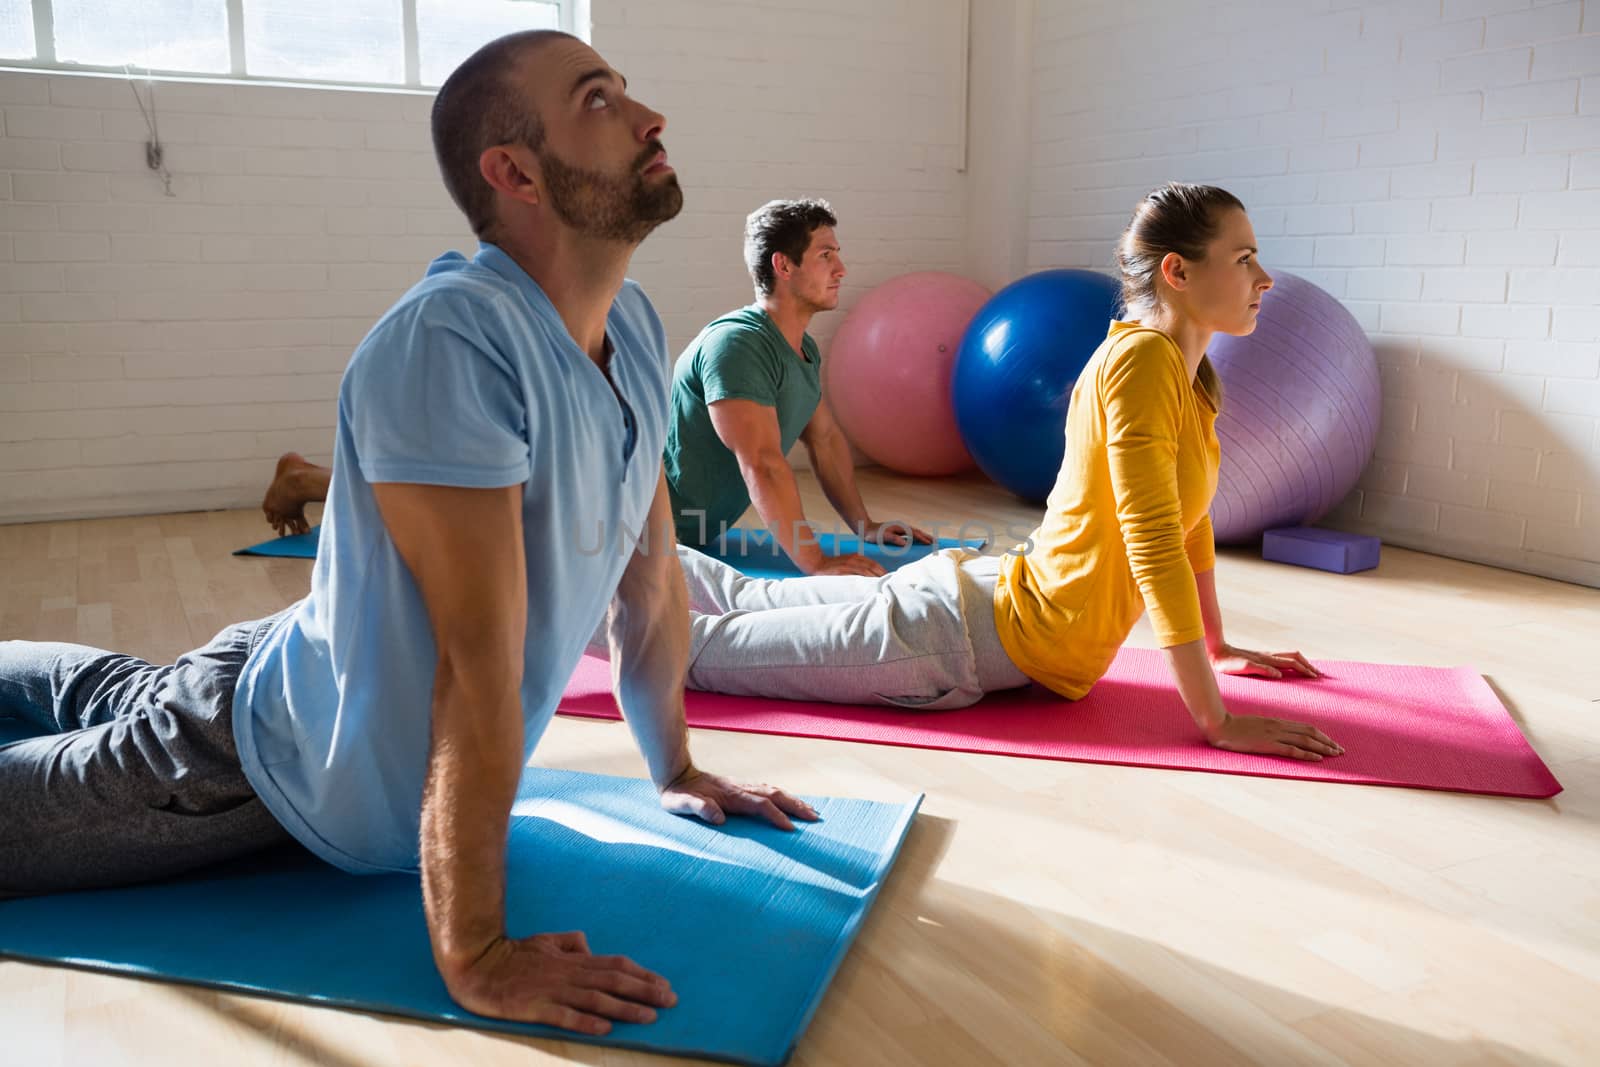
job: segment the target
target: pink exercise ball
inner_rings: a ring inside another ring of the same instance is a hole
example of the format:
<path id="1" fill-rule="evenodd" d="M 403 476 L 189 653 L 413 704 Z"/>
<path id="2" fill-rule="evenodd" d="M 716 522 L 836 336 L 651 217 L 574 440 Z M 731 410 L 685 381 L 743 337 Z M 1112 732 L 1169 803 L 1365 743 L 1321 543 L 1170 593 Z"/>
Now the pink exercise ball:
<path id="1" fill-rule="evenodd" d="M 976 282 L 946 272 L 924 271 L 898 276 L 878 286 L 857 302 L 836 333 L 824 364 L 824 385 L 830 407 L 847 437 L 871 460 L 901 473 L 926 476 L 956 473 L 975 466 L 957 428 L 951 397 L 951 377 L 965 327 L 992 293 Z"/>

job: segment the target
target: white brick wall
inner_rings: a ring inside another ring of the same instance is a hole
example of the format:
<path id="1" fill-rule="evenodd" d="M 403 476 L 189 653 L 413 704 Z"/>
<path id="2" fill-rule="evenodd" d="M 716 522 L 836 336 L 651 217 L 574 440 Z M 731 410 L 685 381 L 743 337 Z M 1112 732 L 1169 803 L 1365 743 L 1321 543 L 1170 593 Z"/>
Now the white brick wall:
<path id="1" fill-rule="evenodd" d="M 0 312 L 0 521 L 255 504 L 276 454 L 292 446 L 324 457 L 330 449 L 336 382 L 353 345 L 387 305 L 418 277 L 426 260 L 450 247 L 473 248 L 464 224 L 437 182 L 427 138 L 425 94 L 162 82 L 155 93 L 174 196 L 144 164 L 145 124 L 129 85 L 119 78 L 0 72 L 0 160 L 10 197 L 0 198 L 0 289 L 15 301 Z"/>
<path id="2" fill-rule="evenodd" d="M 1333 521 L 1400 544 L 1600 585 L 1600 4 L 1600 0 L 1218 0 L 1036 0 L 1029 267 L 1110 266 L 1109 215 L 1121 221 L 1147 187 L 1168 179 L 1215 182 L 1236 191 L 1251 209 L 1266 263 L 1308 276 L 1343 300 L 1374 338 L 1386 394 L 1378 457 Z"/>
<path id="3" fill-rule="evenodd" d="M 250 505 L 258 502 L 274 457 L 291 446 L 325 458 L 331 447 L 336 383 L 351 350 L 379 314 L 445 249 L 476 246 L 437 178 L 427 134 L 428 94 L 161 82 L 155 92 L 175 196 L 144 165 L 145 124 L 128 84 L 117 78 L 0 72 L 0 521 Z M 594 5 L 593 41 L 641 97 L 669 116 L 665 139 L 686 189 L 687 210 L 640 249 L 634 270 L 661 310 L 673 346 L 682 346 L 708 318 L 751 299 L 740 251 L 743 215 L 773 196 L 823 195 L 836 204 L 848 267 L 846 306 L 871 285 L 909 269 L 959 269 L 963 256 L 965 185 L 960 168 L 961 84 L 953 75 L 966 44 L 959 0 L 816 0 L 802 19 L 790 3 L 690 0 L 609 0 Z M 819 318 L 816 332 L 826 341 L 843 312 Z"/>

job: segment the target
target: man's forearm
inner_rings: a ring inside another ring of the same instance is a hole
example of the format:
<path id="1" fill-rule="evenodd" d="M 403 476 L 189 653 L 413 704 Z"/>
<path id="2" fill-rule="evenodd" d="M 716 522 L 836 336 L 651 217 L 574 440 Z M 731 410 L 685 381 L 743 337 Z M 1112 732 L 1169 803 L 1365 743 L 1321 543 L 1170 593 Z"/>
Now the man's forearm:
<path id="1" fill-rule="evenodd" d="M 426 915 L 436 962 L 444 975 L 459 974 L 504 932 L 505 852 L 509 816 L 523 764 L 524 734 L 517 677 L 491 663 L 453 665 L 443 658 L 437 670 L 433 699 L 432 743 L 423 797 L 420 844 L 422 883 Z"/>
<path id="2" fill-rule="evenodd" d="M 671 539 L 654 551 L 671 553 L 671 557 L 645 585 L 631 584 L 613 600 L 608 630 L 615 692 L 621 709 L 658 789 L 679 778 L 690 766 L 683 696 L 689 645 L 689 615 L 686 587 Z"/>
<path id="3" fill-rule="evenodd" d="M 823 492 L 835 510 L 851 528 L 859 529 L 871 520 L 854 478 L 855 470 L 848 443 L 841 434 L 836 434 L 809 450 L 811 462 Z"/>
<path id="4" fill-rule="evenodd" d="M 780 456 L 758 460 L 742 467 L 742 471 L 752 502 L 763 521 L 784 550 L 800 569 L 808 573 L 821 563 L 823 554 L 805 517 L 798 487 L 793 471 Z"/>

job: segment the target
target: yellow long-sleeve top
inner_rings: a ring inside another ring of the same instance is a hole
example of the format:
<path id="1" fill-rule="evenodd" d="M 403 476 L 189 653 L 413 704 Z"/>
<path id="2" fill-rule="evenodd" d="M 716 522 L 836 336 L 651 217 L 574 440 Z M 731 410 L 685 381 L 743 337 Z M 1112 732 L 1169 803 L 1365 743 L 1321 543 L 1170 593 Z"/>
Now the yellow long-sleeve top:
<path id="1" fill-rule="evenodd" d="M 1002 647 L 1024 673 L 1071 700 L 1083 696 L 1104 673 L 1144 608 L 1148 610 L 1159 642 L 1166 648 L 1205 636 L 1195 574 L 1214 568 L 1214 548 L 1209 509 L 1217 482 L 1219 447 L 1214 427 L 1217 412 L 1204 391 L 1189 378 L 1181 350 L 1164 331 L 1113 320 L 1108 335 L 1080 374 L 1068 410 L 1065 459 L 1040 526 L 1031 534 L 1031 550 L 1022 545 L 1003 558 L 995 593 L 995 616 Z"/>

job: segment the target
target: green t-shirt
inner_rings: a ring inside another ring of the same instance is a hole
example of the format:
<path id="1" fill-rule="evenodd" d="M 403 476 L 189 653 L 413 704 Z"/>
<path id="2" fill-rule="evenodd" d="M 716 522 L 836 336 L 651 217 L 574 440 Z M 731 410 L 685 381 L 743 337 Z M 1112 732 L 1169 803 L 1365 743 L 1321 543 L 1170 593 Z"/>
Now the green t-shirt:
<path id="1" fill-rule="evenodd" d="M 763 309 L 752 304 L 718 318 L 706 326 L 676 360 L 671 391 L 671 417 L 663 460 L 679 542 L 696 548 L 717 537 L 724 522 L 730 527 L 752 502 L 734 453 L 721 442 L 711 421 L 708 404 L 729 399 L 747 399 L 777 410 L 782 449 L 787 453 L 811 419 L 821 399 L 819 348 L 809 334 L 802 337 L 802 360 Z"/>

